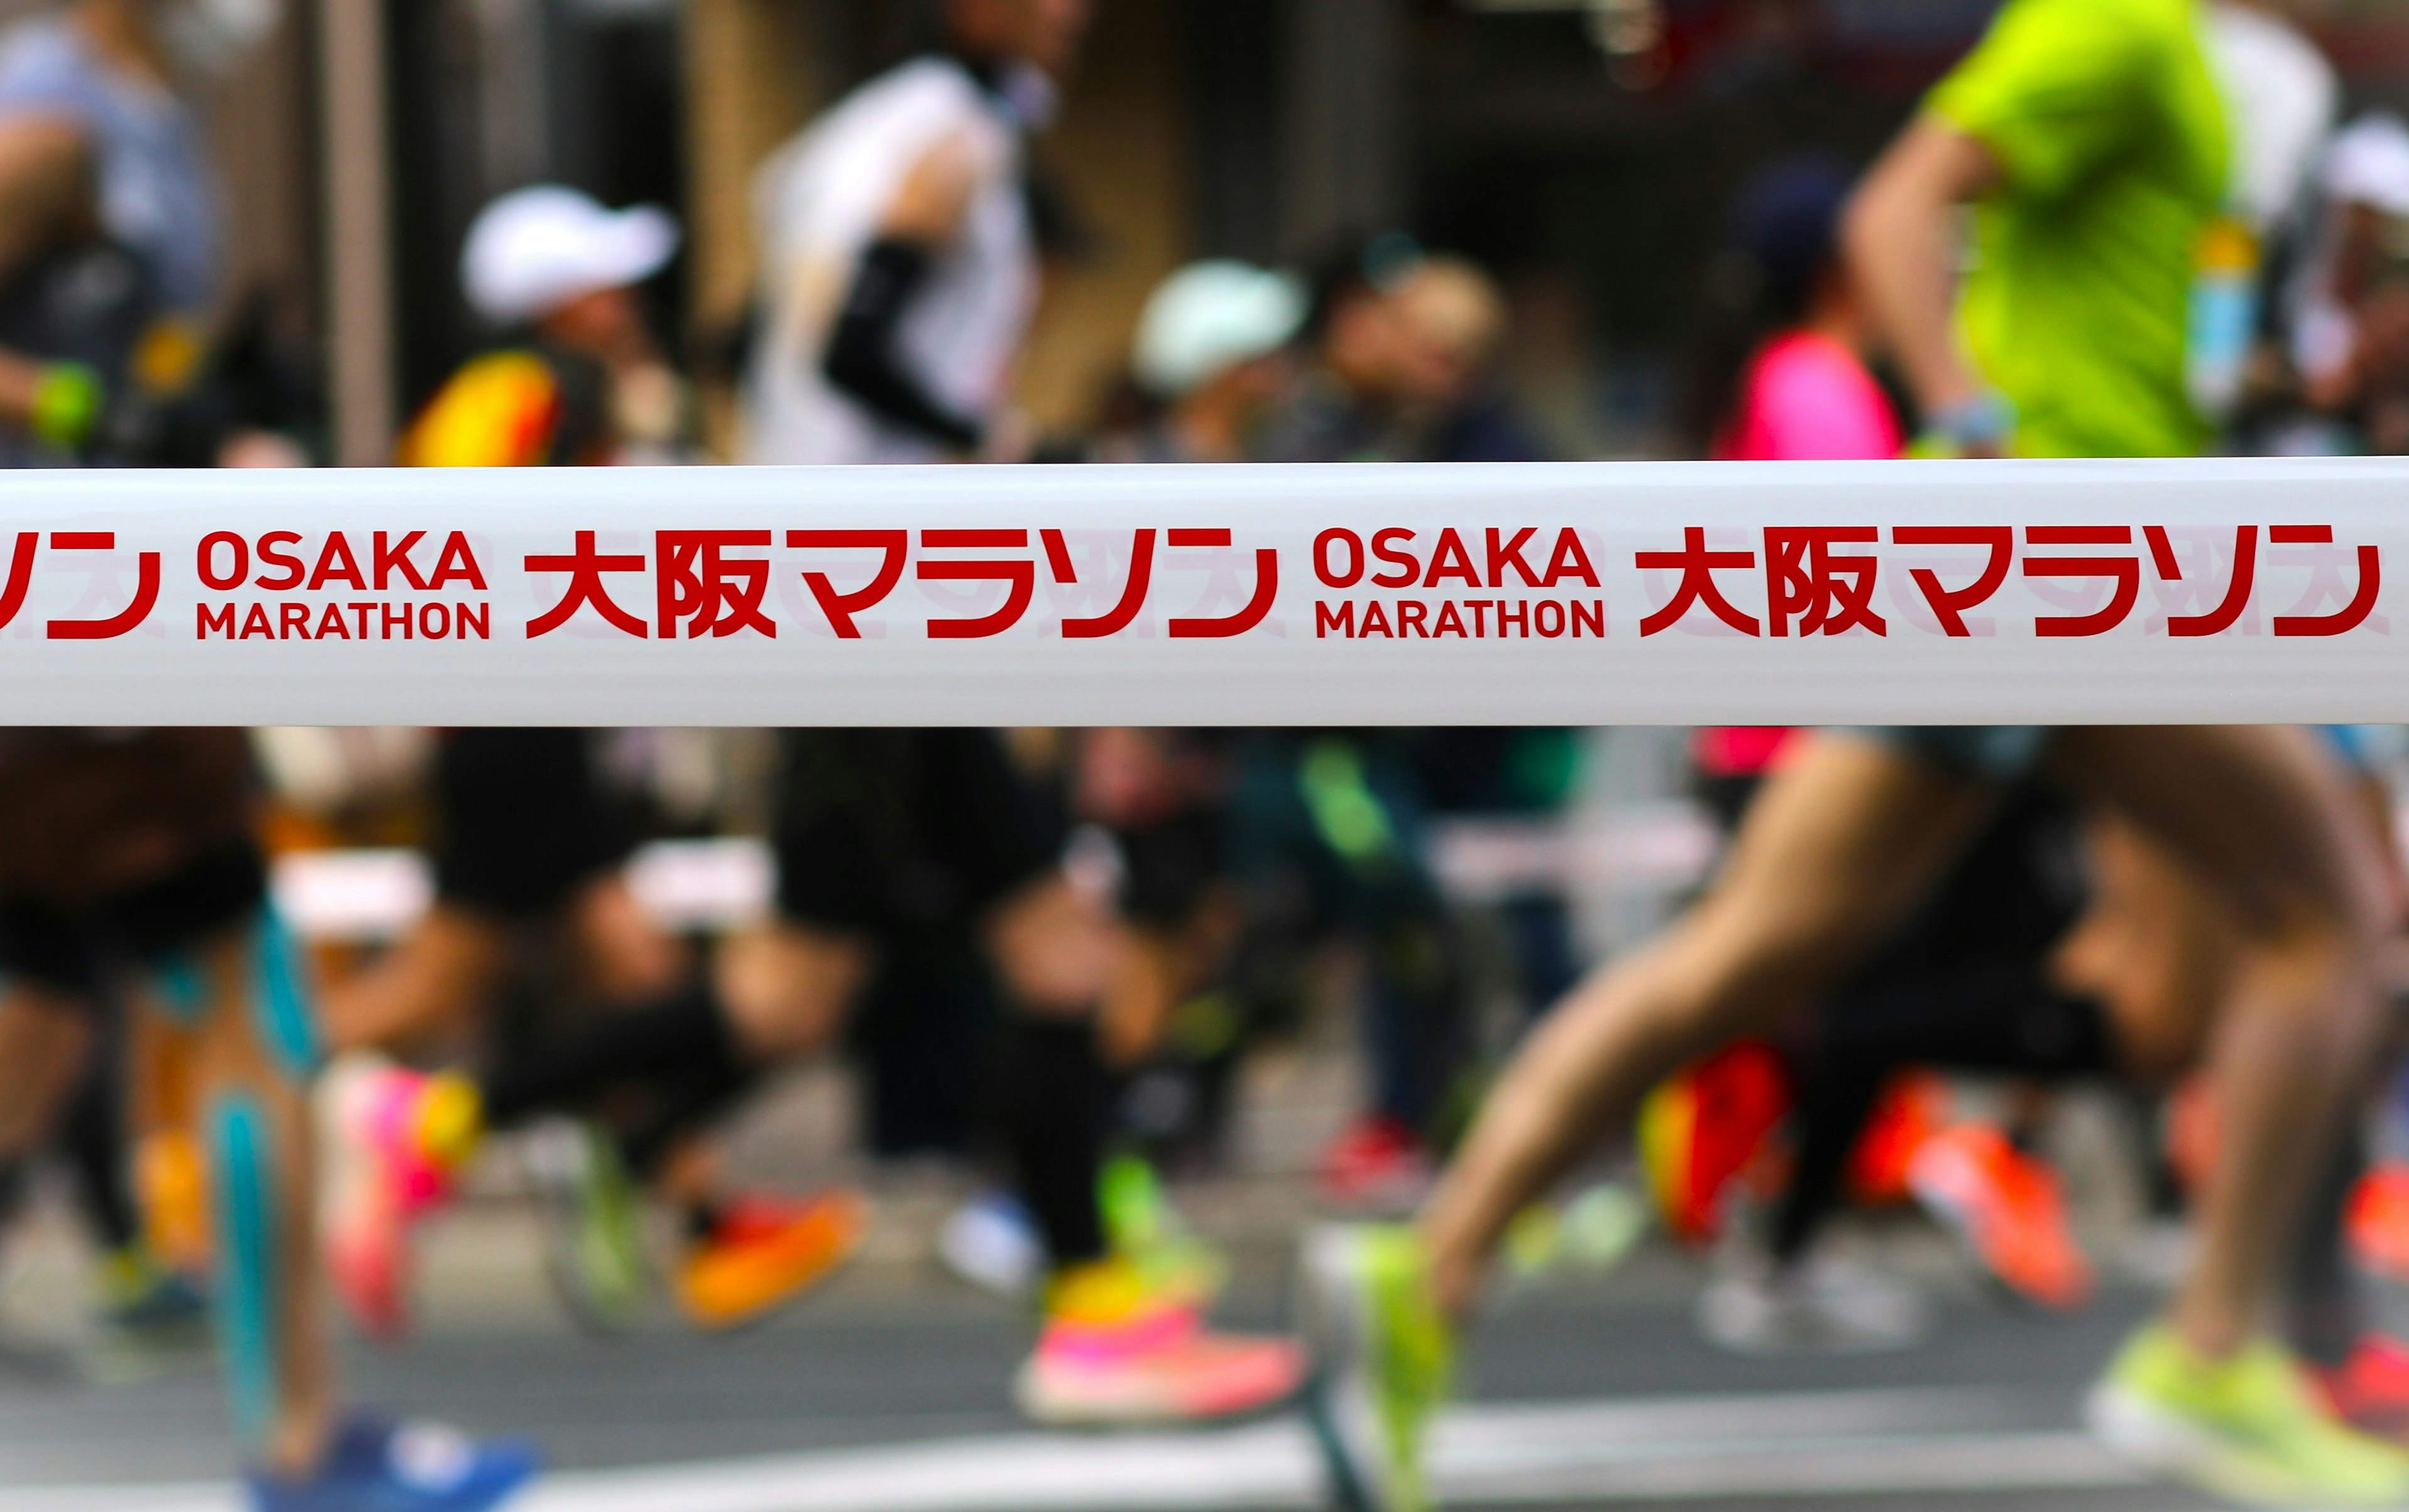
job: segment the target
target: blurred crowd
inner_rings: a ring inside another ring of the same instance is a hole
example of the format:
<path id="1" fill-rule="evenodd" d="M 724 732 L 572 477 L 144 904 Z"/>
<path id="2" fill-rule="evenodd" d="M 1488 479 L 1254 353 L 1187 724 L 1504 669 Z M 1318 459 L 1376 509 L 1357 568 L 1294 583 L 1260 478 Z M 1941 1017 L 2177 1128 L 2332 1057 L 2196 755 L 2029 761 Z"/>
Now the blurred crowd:
<path id="1" fill-rule="evenodd" d="M 509 1134 L 542 1202 L 555 1282 L 581 1322 L 609 1332 L 639 1316 L 656 1270 L 697 1327 L 749 1324 L 805 1295 L 856 1252 L 872 1217 L 844 1184 L 762 1188 L 729 1174 L 717 1130 L 782 1066 L 843 1055 L 864 1090 L 861 1143 L 877 1157 L 957 1159 L 983 1187 L 946 1225 L 947 1260 L 1039 1316 L 1016 1400 L 1040 1421 L 1090 1424 L 1219 1420 L 1289 1400 L 1307 1370 L 1294 1344 L 1207 1326 L 1226 1262 L 1179 1215 L 1175 1184 L 1220 1168 L 1247 1057 L 1334 1010 L 1360 1044 L 1363 1102 L 1318 1160 L 1317 1198 L 1334 1212 L 1404 1214 L 1423 1200 L 1506 1053 L 1581 975 L 1565 876 L 1534 876 L 1476 911 L 1450 893 L 1431 837 L 1449 819 L 1562 825 L 1594 742 L 1572 729 L 1294 730 L 12 732 L 0 742 L 0 1141 L 15 1172 L 54 1147 L 76 1173 L 112 1327 L 180 1326 L 214 1301 L 261 1506 L 353 1506 L 305 1488 L 404 1485 L 411 1508 L 489 1505 L 529 1472 L 523 1448 L 454 1444 L 444 1475 L 416 1480 L 394 1426 L 336 1407 L 308 1277 L 323 1273 L 361 1328 L 388 1338 L 408 1329 L 411 1231 L 450 1200 L 489 1134 Z M 1080 434 L 1042 434 L 1009 401 L 1059 221 L 1031 190 L 1029 158 L 1076 53 L 1086 0 L 949 0 L 942 46 L 865 83 L 770 159 L 757 180 L 758 286 L 740 370 L 738 461 L 758 464 L 1522 463 L 1547 458 L 1507 381 L 1507 304 L 1479 263 L 1392 230 L 1295 270 L 1204 260 L 1165 278 L 1127 336 L 1127 367 Z M 2205 1031 L 2135 976 L 2216 957 L 2218 924 L 2133 827 L 2038 785 L 2020 785 L 1901 944 L 1818 1011 L 1688 1063 L 1643 1102 L 1637 1178 L 1528 1209 L 1509 1241 L 1518 1265 L 1621 1253 L 1644 1209 L 1718 1259 L 1701 1326 L 1744 1351 L 1895 1346 L 1930 1321 L 1904 1284 L 1810 1262 L 1823 1217 L 1842 1202 L 1926 1205 L 2008 1289 L 2049 1308 L 2085 1302 L 2093 1278 L 2041 1137 L 2057 1084 L 2119 1080 L 2155 1204 L 2171 1223 L 2204 1177 L 2214 1118 L 2185 1087 Z M 2275 7 L 2201 6 L 2235 172 L 2187 290 L 2180 403 L 2117 384 L 2041 404 L 2046 382 L 1951 389 L 1898 310 L 1941 299 L 1878 250 L 1907 246 L 1927 164 L 1783 151 L 1734 196 L 1681 408 L 1687 455 L 1740 462 L 2047 454 L 2409 454 L 2409 123 L 2379 111 L 2347 119 L 2333 72 Z M 211 333 L 222 224 L 180 91 L 263 35 L 269 0 L 79 0 L 0 36 L 0 456 L 14 467 L 310 466 L 326 448 L 315 367 L 251 311 Z M 416 411 L 395 461 L 411 467 L 703 465 L 703 402 L 647 296 L 681 238 L 670 214 L 538 184 L 488 205 L 461 249 L 460 295 L 493 338 Z M 2409 1181 L 2354 1139 L 2328 1179 L 2289 1299 L 2339 1409 L 2397 1432 L 2409 1418 L 2409 1354 L 2373 1337 L 2344 1249 L 2378 1267 L 2409 1263 Z M 426 853 L 433 900 L 382 949 L 299 951 L 266 909 L 267 856 L 374 844 Z M 706 932 L 647 913 L 626 867 L 643 841 L 735 833 L 767 844 L 776 873 L 760 916 Z M 1694 794 L 1726 829 L 1810 741 L 1787 730 L 1714 729 L 1690 746 Z M 2121 313 L 2111 247 L 2056 293 L 1966 312 L 1969 325 Z M 309 1209 L 302 1095 L 314 1090 L 331 1130 L 324 1252 Z M 2341 730 L 2362 799 L 2388 826 L 2387 736 Z M 2012 1090 L 1968 1103 L 1935 1068 Z M 640 1217 L 675 1216 L 666 1261 Z"/>

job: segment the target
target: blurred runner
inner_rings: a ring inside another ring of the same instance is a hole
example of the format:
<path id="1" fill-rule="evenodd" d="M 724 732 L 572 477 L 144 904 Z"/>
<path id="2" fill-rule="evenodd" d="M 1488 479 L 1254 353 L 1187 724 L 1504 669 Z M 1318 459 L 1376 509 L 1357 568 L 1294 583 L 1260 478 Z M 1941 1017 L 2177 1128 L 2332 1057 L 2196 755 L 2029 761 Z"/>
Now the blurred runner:
<path id="1" fill-rule="evenodd" d="M 224 29 L 225 18 L 178 14 L 215 39 L 207 58 L 180 56 L 154 7 L 81 4 L 9 27 L 0 37 L 0 203 L 8 206 L 8 233 L 0 238 L 0 467 L 34 467 L 126 459 L 137 389 L 180 382 L 192 364 L 199 309 L 217 293 L 220 238 L 216 195 L 201 161 L 197 125 L 176 92 L 180 74 L 195 81 L 246 51 L 263 27 Z M 81 1090 L 61 1112 L 64 1150 L 78 1174 L 76 1190 L 105 1249 L 98 1281 L 108 1312 L 130 1318 L 169 1321 L 201 1303 L 188 1281 L 142 1244 L 136 1221 L 122 1100 L 124 1071 L 110 1030 L 93 1047 L 50 1046 L 81 1071 Z"/>
<path id="2" fill-rule="evenodd" d="M 1489 384 L 1490 367 L 1507 324 L 1503 300 L 1487 274 L 1467 259 L 1428 252 L 1409 238 L 1390 233 L 1372 239 L 1323 277 L 1307 329 L 1308 362 L 1260 441 L 1253 460 L 1283 462 L 1379 461 L 1503 462 L 1541 460 L 1544 452 Z"/>
<path id="3" fill-rule="evenodd" d="M 1292 377 L 1290 347 L 1306 319 L 1309 295 L 1294 276 L 1231 260 L 1210 260 L 1181 267 L 1155 289 L 1141 315 L 1132 352 L 1132 376 L 1159 412 L 1144 432 L 1106 450 L 1099 460 L 1120 462 L 1238 462 L 1255 456 L 1263 427 Z"/>
<path id="4" fill-rule="evenodd" d="M 572 188 L 541 185 L 506 194 L 482 210 L 464 242 L 460 273 L 468 304 L 500 339 L 456 372 L 414 421 L 398 446 L 401 464 L 415 467 L 593 466 L 675 460 L 682 450 L 689 422 L 684 385 L 661 356 L 641 302 L 641 287 L 666 269 L 681 239 L 674 220 L 654 206 L 612 211 Z"/>
<path id="5" fill-rule="evenodd" d="M 1109 728 L 1085 732 L 1076 748 L 1072 798 L 1075 816 L 1108 829 L 1119 850 L 1120 904 L 1129 924 L 1134 963 L 1108 1002 L 1104 1021 L 1108 1062 L 1128 1080 L 1119 1100 L 1122 1130 L 1150 1156 L 1190 1172 L 1216 1162 L 1231 1108 L 1234 1073 L 1256 1022 L 1253 1001 L 1233 983 L 1242 906 L 1229 874 L 1230 741 L 1221 731 Z M 1211 260 L 1181 267 L 1156 288 L 1142 313 L 1132 351 L 1132 375 L 1152 412 L 1140 429 L 1102 440 L 1099 461 L 1227 463 L 1245 460 L 1292 375 L 1291 345 L 1305 318 L 1308 295 L 1295 277 L 1232 260 Z"/>
<path id="6" fill-rule="evenodd" d="M 1308 1283 L 1331 1355 L 1322 1415 L 1344 1484 L 1375 1506 L 1422 1505 L 1421 1426 L 1445 1390 L 1452 1342 L 1507 1225 L 1673 1065 L 1737 1032 L 1769 1024 L 1852 967 L 1924 900 L 1996 808 L 1998 785 L 2045 762 L 2085 796 L 2132 819 L 2230 907 L 2239 970 L 2215 1011 L 2212 1056 L 2225 1137 L 2201 1205 L 2200 1256 L 2164 1318 L 2138 1332 L 2091 1398 L 2092 1422 L 2115 1447 L 2160 1472 L 2255 1503 L 2383 1505 L 2409 1498 L 2409 1457 L 2341 1426 L 2266 1323 L 2285 1249 L 2352 1079 L 2374 1044 L 2376 942 L 2398 924 L 2382 863 L 2344 783 L 2309 735 L 2285 729 L 1990 728 L 1818 735 L 1767 784 L 1710 894 L 1652 948 L 1594 979 L 1547 1022 L 1501 1082 L 1415 1232 L 1343 1231 L 1320 1235 L 1307 1251 Z M 2191 318 L 2202 269 L 2218 272 L 2234 210 L 2231 125 L 2193 0 L 2010 0 L 1980 48 L 1938 89 L 1853 204 L 1847 239 L 1863 295 L 1914 391 L 1934 445 L 1968 454 L 2183 455 L 2201 449 L 2213 428 L 2195 404 Z M 1974 203 L 1979 252 L 1951 310 L 1962 205 Z"/>
<path id="7" fill-rule="evenodd" d="M 2400 226 L 2409 222 L 2409 125 L 2387 112 L 2363 116 L 2335 138 L 2318 171 L 2316 205 L 2288 298 L 2288 356 L 2310 417 L 2275 428 L 2272 448 L 2286 454 L 2367 452 L 2392 454 L 2409 450 L 2409 278 L 2396 252 Z"/>
<path id="8" fill-rule="evenodd" d="M 0 965 L 12 980 L 13 1006 L 2 1043 L 22 1052 L 28 1012 L 55 1025 L 96 1018 L 122 999 L 139 1006 L 143 1042 L 155 1052 L 171 1033 L 186 1043 L 195 1067 L 210 1159 L 219 1343 L 244 1453 L 248 1496 L 260 1512 L 474 1512 L 503 1501 L 535 1468 L 531 1451 L 513 1445 L 475 1446 L 443 1431 L 341 1411 L 319 1305 L 311 1140 L 305 1087 L 317 1067 L 317 1031 L 301 959 L 267 900 L 265 864 L 252 838 L 252 798 L 245 743 L 239 731 L 12 731 L 0 739 Z M 0 1058 L 1 1107 L 38 1106 L 54 1092 L 39 1054 Z"/>
<path id="9" fill-rule="evenodd" d="M 968 457 L 1019 461 L 1031 446 L 1026 425 L 1004 405 L 1004 389 L 1034 310 L 1040 281 L 1024 137 L 1052 119 L 1060 78 L 1072 65 L 1087 18 L 1087 0 L 945 0 L 946 50 L 908 63 L 861 86 L 778 152 L 757 177 L 765 328 L 746 382 L 744 458 L 752 463 L 908 463 Z"/>
<path id="10" fill-rule="evenodd" d="M 818 1047 L 858 1002 L 875 1022 L 918 998 L 986 981 L 1000 1001 L 987 1048 L 959 1043 L 953 1053 L 971 1063 L 1050 1265 L 1039 1341 L 1015 1387 L 1022 1409 L 1042 1421 L 1105 1423 L 1207 1419 L 1252 1411 L 1287 1398 L 1302 1378 L 1302 1359 L 1285 1341 L 1224 1338 L 1203 1329 L 1203 1299 L 1108 1247 L 1099 1203 L 1104 1087 L 1095 1019 L 1116 954 L 1111 921 L 1061 874 L 1058 807 L 1014 767 L 992 731 L 794 732 L 786 737 L 782 781 L 780 924 L 731 945 L 728 1000 L 759 1045 Z M 1046 120 L 1088 20 L 1086 0 L 946 0 L 945 49 L 868 82 L 778 153 L 759 179 L 768 327 L 748 384 L 746 456 L 756 462 L 846 463 L 1023 458 L 1031 452 L 1027 427 L 1004 407 L 1003 388 L 1025 337 L 1038 278 L 1023 135 Z"/>
<path id="11" fill-rule="evenodd" d="M 529 1145 L 530 1172 L 544 1198 L 550 1272 L 575 1318 L 606 1332 L 631 1321 L 647 1291 L 634 1180 L 649 1183 L 680 1210 L 683 1242 L 672 1290 L 689 1320 L 713 1329 L 750 1323 L 800 1298 L 849 1258 L 866 1227 L 863 1199 L 847 1188 L 796 1201 L 727 1190 L 696 1142 L 700 1129 L 753 1084 L 709 975 L 642 914 L 623 875 L 631 837 L 602 790 L 589 731 L 492 728 L 446 731 L 436 761 L 440 834 L 435 907 L 371 968 L 329 997 L 343 1046 L 408 1046 L 436 1029 L 484 1018 L 532 943 L 563 940 L 585 994 L 610 1016 L 582 1034 L 519 1045 L 474 1081 L 367 1062 L 343 1069 L 332 1095 L 347 1141 L 328 1245 L 342 1296 L 371 1332 L 390 1337 L 404 1327 L 408 1233 L 475 1147 L 481 1130 L 562 1114 Z M 505 342 L 469 363 L 433 399 L 400 443 L 403 462 L 417 466 L 560 466 L 627 461 L 633 446 L 656 460 L 677 453 L 682 386 L 660 360 L 636 295 L 670 261 L 678 240 L 675 223 L 656 209 L 612 212 L 575 190 L 541 185 L 502 196 L 480 214 L 465 243 L 461 275 L 469 304 Z M 577 1116 L 633 1089 L 647 1110 L 610 1138 Z"/>

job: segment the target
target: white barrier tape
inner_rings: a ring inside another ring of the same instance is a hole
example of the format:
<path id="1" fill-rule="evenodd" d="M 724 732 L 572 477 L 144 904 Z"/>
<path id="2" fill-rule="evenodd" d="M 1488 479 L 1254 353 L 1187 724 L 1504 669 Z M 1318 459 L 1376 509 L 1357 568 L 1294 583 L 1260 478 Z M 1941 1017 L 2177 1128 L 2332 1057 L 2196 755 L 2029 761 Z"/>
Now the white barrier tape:
<path id="1" fill-rule="evenodd" d="M 2237 461 L 1778 466 L 1611 464 L 1493 468 L 1161 468 L 18 473 L 0 481 L 0 695 L 14 724 L 1245 724 L 2409 721 L 2409 640 L 2391 637 L 2409 554 L 2409 464 Z"/>

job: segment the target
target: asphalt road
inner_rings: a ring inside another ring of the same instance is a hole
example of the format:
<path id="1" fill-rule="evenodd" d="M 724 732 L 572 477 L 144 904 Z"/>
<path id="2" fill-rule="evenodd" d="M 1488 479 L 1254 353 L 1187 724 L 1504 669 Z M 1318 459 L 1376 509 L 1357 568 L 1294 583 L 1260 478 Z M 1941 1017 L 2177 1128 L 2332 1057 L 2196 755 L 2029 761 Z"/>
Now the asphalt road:
<path id="1" fill-rule="evenodd" d="M 698 1338 L 667 1322 L 618 1342 L 570 1335 L 534 1290 L 494 1289 L 477 1308 L 435 1308 L 426 1334 L 400 1349 L 346 1348 L 354 1394 L 385 1406 L 539 1441 L 556 1469 L 527 1512 L 1034 1512 L 1053 1508 L 1313 1508 L 1323 1500 L 1306 1432 L 1293 1416 L 1212 1433 L 1080 1437 L 1030 1433 L 1009 1413 L 1003 1388 L 1027 1336 L 1015 1309 L 941 1280 L 878 1275 L 845 1283 L 777 1325 L 730 1338 Z M 2149 1299 L 2125 1286 L 2074 1318 L 2041 1318 L 2010 1310 L 1941 1273 L 1942 1327 L 1921 1347 L 1879 1358 L 1738 1360 L 1701 1343 L 1688 1319 L 1694 1264 L 1649 1252 L 1614 1277 L 1511 1298 L 1482 1329 L 1467 1361 L 1465 1404 L 1441 1433 L 1436 1476 L 1453 1506 L 1797 1508 L 2150 1509 L 2200 1506 L 2195 1499 L 2137 1483 L 2079 1432 L 2080 1390 Z M 198 1512 L 228 1505 L 222 1480 L 230 1454 L 213 1373 L 200 1350 L 132 1357 L 22 1324 L 0 1361 L 0 1504 L 17 1512 Z M 1276 1325 L 1283 1289 L 1267 1260 L 1245 1274 L 1225 1313 L 1233 1321 Z"/>

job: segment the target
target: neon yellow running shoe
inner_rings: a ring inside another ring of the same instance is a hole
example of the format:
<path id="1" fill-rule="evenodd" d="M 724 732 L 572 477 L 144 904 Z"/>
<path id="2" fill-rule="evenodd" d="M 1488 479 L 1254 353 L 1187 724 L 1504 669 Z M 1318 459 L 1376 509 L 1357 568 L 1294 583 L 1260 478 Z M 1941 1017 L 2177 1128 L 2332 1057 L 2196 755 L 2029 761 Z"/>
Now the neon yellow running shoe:
<path id="1" fill-rule="evenodd" d="M 2385 1506 L 2409 1504 L 2409 1455 L 2343 1425 L 2324 1410 L 2294 1359 L 2276 1344 L 2261 1339 L 2222 1362 L 2203 1360 L 2161 1323 L 2136 1332 L 2091 1394 L 2086 1410 L 2093 1432 L 2113 1450 L 2148 1470 L 2232 1502 L 2263 1506 Z"/>
<path id="2" fill-rule="evenodd" d="M 1449 1389 L 1454 1349 L 1450 1331 L 1431 1298 L 1421 1242 L 1408 1228 L 1381 1226 L 1327 1226 L 1308 1233 L 1302 1262 L 1300 1312 L 1321 1372 L 1311 1403 L 1311 1418 L 1342 1503 L 1359 1512 L 1422 1512 L 1431 1505 L 1423 1467 L 1426 1430 Z"/>
<path id="3" fill-rule="evenodd" d="M 1197 1236 L 1168 1195 L 1152 1165 L 1139 1157 L 1125 1155 L 1106 1160 L 1100 1176 L 1099 1196 L 1109 1248 L 1132 1261 L 1145 1275 L 1150 1289 L 1161 1298 L 1208 1308 L 1226 1285 L 1229 1268 L 1226 1257 Z"/>

